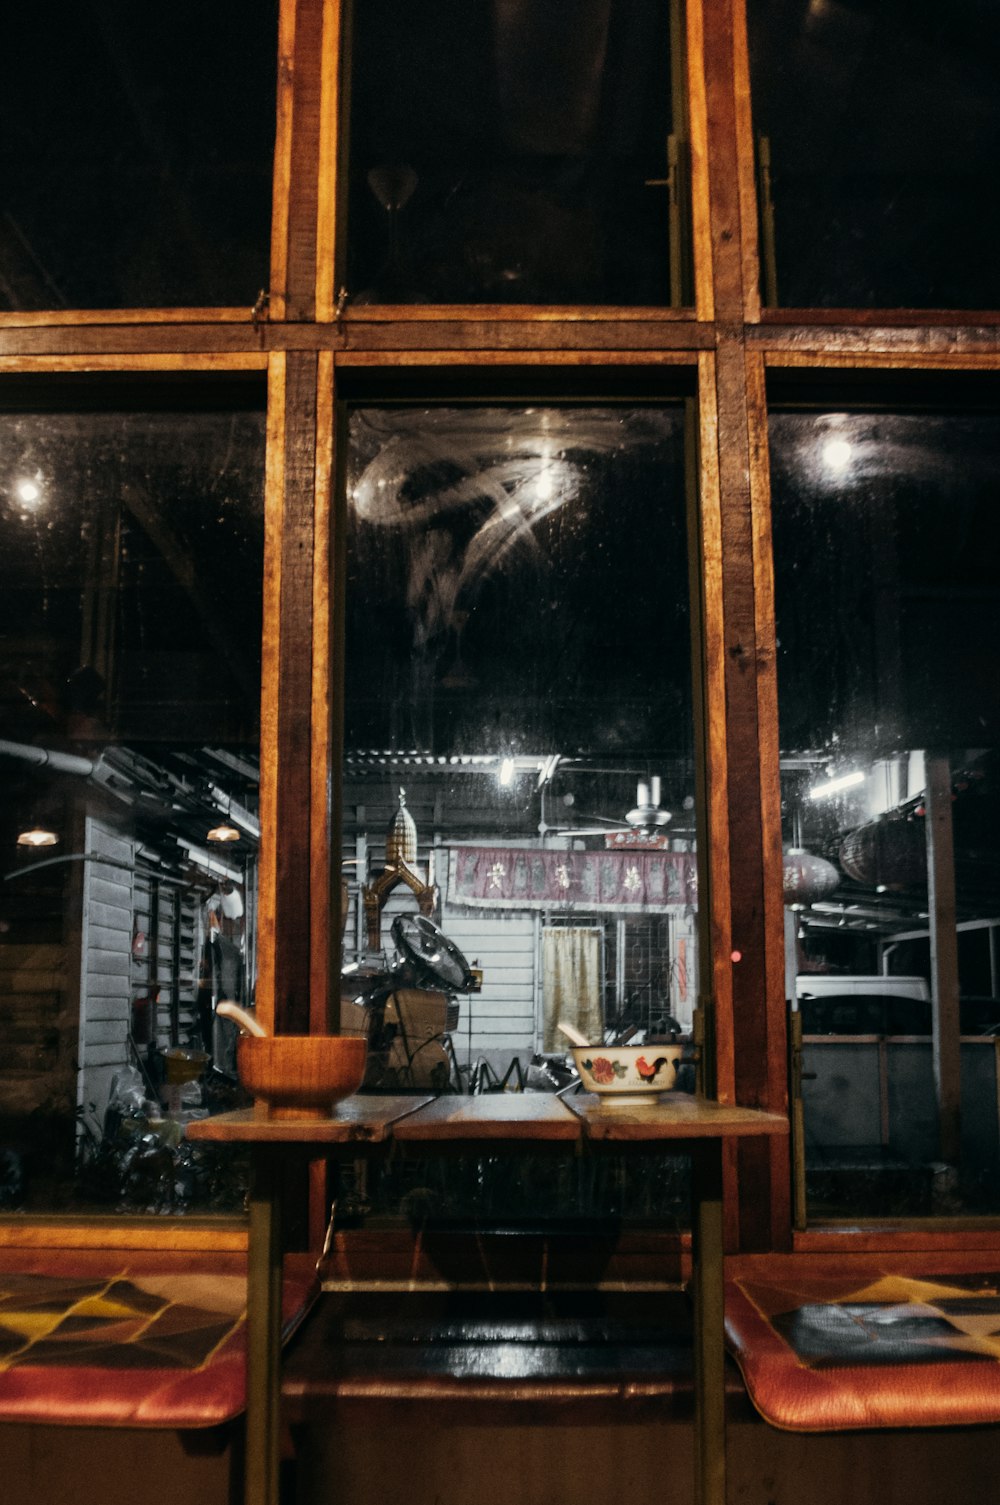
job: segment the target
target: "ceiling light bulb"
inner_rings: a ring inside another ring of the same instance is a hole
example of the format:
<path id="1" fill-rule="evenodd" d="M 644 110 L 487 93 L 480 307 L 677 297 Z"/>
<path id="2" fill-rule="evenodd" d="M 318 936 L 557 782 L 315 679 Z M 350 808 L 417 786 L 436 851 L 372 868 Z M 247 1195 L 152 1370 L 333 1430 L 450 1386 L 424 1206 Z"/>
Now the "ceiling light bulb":
<path id="1" fill-rule="evenodd" d="M 23 478 L 16 483 L 15 492 L 18 499 L 24 506 L 33 507 L 41 498 L 41 489 L 35 481 L 29 478 Z"/>
<path id="2" fill-rule="evenodd" d="M 21 831 L 18 835 L 16 845 L 34 848 L 57 845 L 59 838 L 57 833 L 47 828 L 39 826 Z"/>
<path id="3" fill-rule="evenodd" d="M 499 782 L 501 786 L 508 787 L 512 784 L 514 776 L 515 768 L 514 759 L 507 757 L 501 760 L 499 772 Z"/>
<path id="4" fill-rule="evenodd" d="M 842 472 L 849 466 L 853 453 L 852 445 L 846 440 L 835 438 L 827 441 L 823 448 L 822 454 L 825 463 L 830 470 L 837 472 Z"/>
<path id="5" fill-rule="evenodd" d="M 208 831 L 205 839 L 215 842 L 232 842 L 240 839 L 241 832 L 233 825 L 223 822 Z"/>

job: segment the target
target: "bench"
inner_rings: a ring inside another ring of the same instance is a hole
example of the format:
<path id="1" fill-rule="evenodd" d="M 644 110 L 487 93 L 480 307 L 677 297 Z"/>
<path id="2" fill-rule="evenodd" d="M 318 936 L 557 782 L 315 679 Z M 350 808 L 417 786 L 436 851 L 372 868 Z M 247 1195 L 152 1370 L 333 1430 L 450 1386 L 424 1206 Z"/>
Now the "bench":
<path id="1" fill-rule="evenodd" d="M 796 1432 L 824 1432 L 879 1428 L 925 1428 L 981 1426 L 1000 1423 L 1000 1246 L 992 1258 L 983 1251 L 837 1255 L 821 1253 L 751 1256 L 730 1263 L 726 1288 L 727 1344 L 739 1365 L 754 1405 L 771 1425 Z"/>
<path id="2" fill-rule="evenodd" d="M 620 1495 L 634 1505 L 691 1498 L 690 1435 L 692 1404 L 691 1324 L 687 1300 L 661 1277 L 680 1273 L 678 1253 L 664 1259 L 665 1241 L 630 1234 L 615 1254 L 607 1242 L 507 1239 L 479 1237 L 434 1248 L 387 1239 L 384 1231 L 378 1278 L 366 1283 L 348 1238 L 335 1247 L 326 1268 L 326 1290 L 286 1356 L 282 1400 L 299 1456 L 301 1499 L 317 1505 L 346 1498 L 359 1505 L 397 1497 L 403 1480 L 410 1505 L 502 1505 L 606 1505 Z M 946 1485 L 976 1498 L 984 1473 L 1000 1464 L 1000 1364 L 958 1356 L 958 1370 L 978 1372 L 977 1391 L 956 1389 L 935 1356 L 906 1354 L 911 1335 L 901 1311 L 894 1341 L 900 1364 L 852 1365 L 834 1388 L 835 1368 L 807 1366 L 763 1315 L 762 1302 L 774 1317 L 823 1304 L 835 1318 L 838 1296 L 867 1293 L 882 1319 L 899 1305 L 900 1281 L 945 1274 L 967 1280 L 971 1301 L 980 1302 L 984 1254 L 914 1255 L 905 1260 L 862 1256 L 749 1256 L 728 1261 L 727 1334 L 732 1355 L 725 1378 L 731 1498 L 745 1505 L 937 1504 Z M 801 1369 L 826 1388 L 825 1410 L 815 1396 L 804 1413 Z"/>
<path id="3" fill-rule="evenodd" d="M 241 1464 L 240 1420 L 245 1406 L 246 1257 L 239 1252 L 0 1248 L 0 1464 L 5 1505 L 76 1497 L 85 1481 L 104 1505 L 140 1498 L 147 1492 L 225 1505 L 236 1495 Z M 288 1334 L 303 1316 L 316 1290 L 314 1262 L 290 1261 L 285 1271 L 284 1314 Z"/>

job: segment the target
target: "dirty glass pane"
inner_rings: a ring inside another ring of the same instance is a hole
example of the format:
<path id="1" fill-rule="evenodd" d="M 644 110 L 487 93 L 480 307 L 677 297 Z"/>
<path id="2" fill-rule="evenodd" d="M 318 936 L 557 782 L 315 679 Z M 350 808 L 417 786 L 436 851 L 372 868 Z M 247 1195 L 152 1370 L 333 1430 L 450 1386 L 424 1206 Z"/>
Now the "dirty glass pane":
<path id="1" fill-rule="evenodd" d="M 0 98 L 0 309 L 21 310 L 110 307 L 253 305 L 268 276 L 277 39 L 277 0 L 215 0 L 207 6 L 184 0 L 160 7 L 127 0 L 57 0 L 56 4 L 7 6 L 4 17 L 4 85 Z"/>
<path id="2" fill-rule="evenodd" d="M 995 255 L 1000 219 L 994 185 L 1000 154 L 1000 12 L 982 0 L 942 5 L 935 0 L 749 0 L 753 111 L 761 180 L 762 243 L 766 301 L 788 307 L 884 307 L 991 309 L 1000 304 L 1000 276 Z"/>
<path id="3" fill-rule="evenodd" d="M 995 1038 L 1000 1030 L 1000 707 L 1000 517 L 994 500 L 1000 451 L 1000 410 L 905 409 L 887 411 L 776 411 L 771 419 L 785 868 L 787 997 L 795 1002 L 803 1032 L 806 1182 L 811 1212 L 882 1216 L 996 1209 L 1000 1166 Z"/>
<path id="4" fill-rule="evenodd" d="M 182 1142 L 183 1126 L 193 1117 L 239 1105 L 233 1026 L 213 1012 L 222 997 L 252 1003 L 255 969 L 264 423 L 259 389 L 195 383 L 172 389 L 18 390 L 0 414 L 0 1031 L 0 1210 L 54 1211 L 89 1209 L 186 1212 L 241 1208 L 244 1188 L 234 1159 Z"/>
<path id="5" fill-rule="evenodd" d="M 575 1081 L 566 1041 L 555 1026 L 565 1016 L 593 1043 L 593 1070 L 613 1075 L 605 1042 L 631 1038 L 650 1089 L 693 1085 L 692 1065 L 676 1060 L 689 1040 L 697 988 L 693 733 L 682 407 L 420 406 L 355 407 L 349 414 L 344 843 L 347 895 L 342 1020 L 369 1033 L 368 1089 L 470 1093 L 510 1085 L 548 1093 Z M 393 1168 L 364 1189 L 370 1204 L 420 1216 L 539 1217 L 593 1214 L 598 1205 L 641 1219 L 685 1217 L 686 1173 L 667 1157 L 656 1169 L 562 1166 Z"/>
<path id="6" fill-rule="evenodd" d="M 684 301 L 683 279 L 687 146 L 677 71 L 680 65 L 680 4 L 649 0 L 614 6 L 611 0 L 550 0 L 543 6 L 516 0 L 365 0 L 354 5 L 351 55 L 346 288 L 353 302 L 670 304 Z"/>

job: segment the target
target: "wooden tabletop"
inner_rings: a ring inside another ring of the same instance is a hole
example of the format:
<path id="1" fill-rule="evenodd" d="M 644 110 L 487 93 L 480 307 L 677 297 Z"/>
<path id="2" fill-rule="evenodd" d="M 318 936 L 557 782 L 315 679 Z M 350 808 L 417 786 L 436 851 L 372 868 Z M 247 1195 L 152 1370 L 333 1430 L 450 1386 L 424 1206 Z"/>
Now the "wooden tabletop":
<path id="1" fill-rule="evenodd" d="M 786 1135 L 789 1131 L 788 1118 L 759 1110 L 723 1104 L 682 1093 L 663 1094 L 651 1102 L 633 1105 L 614 1104 L 613 1099 L 596 1094 L 568 1094 L 564 1101 L 573 1114 L 578 1116 L 587 1139 L 623 1142 L 693 1140 L 769 1135 Z"/>
<path id="2" fill-rule="evenodd" d="M 185 1127 L 188 1139 L 236 1143 L 281 1144 L 339 1144 L 382 1143 L 390 1138 L 395 1124 L 434 1101 L 429 1096 L 378 1095 L 356 1095 L 338 1104 L 332 1117 L 314 1120 L 289 1120 L 266 1118 L 255 1108 L 238 1110 L 193 1121 Z"/>
<path id="3" fill-rule="evenodd" d="M 491 1093 L 472 1096 L 448 1095 L 435 1099 L 418 1113 L 394 1125 L 393 1134 L 397 1140 L 408 1142 L 447 1142 L 460 1144 L 467 1141 L 574 1141 L 580 1138 L 581 1124 L 554 1093 Z"/>
<path id="4" fill-rule="evenodd" d="M 475 1096 L 448 1095 L 436 1098 L 424 1096 L 358 1095 L 341 1102 L 329 1118 L 302 1121 L 264 1118 L 256 1109 L 244 1109 L 189 1122 L 185 1132 L 191 1140 L 255 1144 L 354 1145 L 383 1143 L 391 1138 L 411 1144 L 482 1144 L 575 1142 L 583 1136 L 593 1141 L 638 1142 L 700 1140 L 788 1133 L 785 1117 L 674 1093 L 642 1105 L 616 1105 L 596 1094 L 498 1093 Z"/>

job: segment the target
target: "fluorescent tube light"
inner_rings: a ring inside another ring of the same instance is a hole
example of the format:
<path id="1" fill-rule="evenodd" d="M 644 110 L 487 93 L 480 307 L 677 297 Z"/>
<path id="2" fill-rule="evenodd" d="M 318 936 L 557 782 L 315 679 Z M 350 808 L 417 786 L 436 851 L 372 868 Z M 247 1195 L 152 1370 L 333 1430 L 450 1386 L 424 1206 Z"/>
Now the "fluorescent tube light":
<path id="1" fill-rule="evenodd" d="M 808 791 L 810 799 L 819 799 L 865 782 L 866 775 L 863 771 L 857 770 L 852 772 L 832 777 L 824 782 L 814 786 Z"/>

